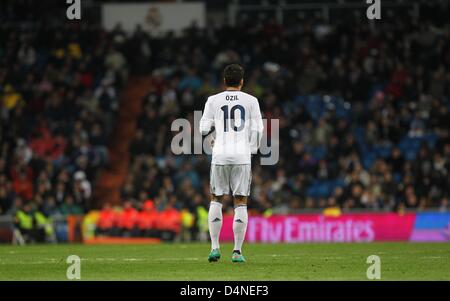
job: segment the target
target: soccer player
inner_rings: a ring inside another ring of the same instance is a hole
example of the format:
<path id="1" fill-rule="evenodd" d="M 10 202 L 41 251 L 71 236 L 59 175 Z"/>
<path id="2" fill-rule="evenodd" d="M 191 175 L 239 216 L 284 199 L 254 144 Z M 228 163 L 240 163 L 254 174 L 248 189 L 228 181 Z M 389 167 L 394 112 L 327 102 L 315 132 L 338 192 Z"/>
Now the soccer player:
<path id="1" fill-rule="evenodd" d="M 242 246 L 245 236 L 248 221 L 247 204 L 247 199 L 249 195 L 252 177 L 251 168 L 251 154 L 256 154 L 259 147 L 263 131 L 263 123 L 257 98 L 241 91 L 243 84 L 244 69 L 239 64 L 231 64 L 224 69 L 223 76 L 225 91 L 211 96 L 207 99 L 202 117 L 200 121 L 200 132 L 205 136 L 215 130 L 215 138 L 212 142 L 212 160 L 210 174 L 210 183 L 211 199 L 208 217 L 209 230 L 211 239 L 211 252 L 208 258 L 210 262 L 218 261 L 220 257 L 219 237 L 222 225 L 222 199 L 225 194 L 232 194 L 234 203 L 234 217 L 233 221 L 234 243 L 234 248 L 232 256 L 232 262 L 246 262 L 242 252 Z"/>

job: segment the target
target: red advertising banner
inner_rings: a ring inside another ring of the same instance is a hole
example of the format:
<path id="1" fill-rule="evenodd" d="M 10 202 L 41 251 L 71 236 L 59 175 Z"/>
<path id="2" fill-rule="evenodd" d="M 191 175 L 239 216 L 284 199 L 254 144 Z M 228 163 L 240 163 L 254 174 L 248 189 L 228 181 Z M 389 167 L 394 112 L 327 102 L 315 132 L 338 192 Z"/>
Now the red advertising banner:
<path id="1" fill-rule="evenodd" d="M 408 241 L 414 226 L 416 216 L 413 212 L 401 215 L 393 213 L 365 213 L 363 214 L 343 214 L 338 217 L 328 217 L 318 214 L 284 215 L 277 215 L 269 217 L 255 216 L 249 217 L 246 239 L 249 242 L 264 242 L 271 243 L 286 242 L 290 243 L 311 242 L 361 242 L 384 241 Z M 233 220 L 233 216 L 226 216 L 224 219 L 221 234 L 221 241 L 233 241 L 233 236 L 232 226 Z"/>

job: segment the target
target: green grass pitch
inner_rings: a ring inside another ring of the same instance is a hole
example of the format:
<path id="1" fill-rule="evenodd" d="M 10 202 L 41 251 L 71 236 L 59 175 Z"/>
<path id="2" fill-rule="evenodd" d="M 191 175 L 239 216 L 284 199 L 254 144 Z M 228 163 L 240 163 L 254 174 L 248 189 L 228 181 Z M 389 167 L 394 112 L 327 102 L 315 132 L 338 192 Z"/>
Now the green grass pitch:
<path id="1" fill-rule="evenodd" d="M 231 263 L 232 244 L 222 244 L 222 259 L 217 263 L 208 263 L 209 244 L 187 244 L 175 243 L 155 245 L 105 245 L 97 246 L 75 245 L 0 246 L 0 280 L 66 280 L 66 271 L 69 265 L 65 259 L 70 255 L 78 255 L 81 259 L 81 280 L 367 280 L 366 271 L 370 264 L 365 263 L 369 255 L 378 255 L 381 260 L 381 280 L 450 280 L 450 245 L 446 243 L 381 243 L 359 244 L 245 244 L 243 250 L 248 262 L 240 265 Z"/>

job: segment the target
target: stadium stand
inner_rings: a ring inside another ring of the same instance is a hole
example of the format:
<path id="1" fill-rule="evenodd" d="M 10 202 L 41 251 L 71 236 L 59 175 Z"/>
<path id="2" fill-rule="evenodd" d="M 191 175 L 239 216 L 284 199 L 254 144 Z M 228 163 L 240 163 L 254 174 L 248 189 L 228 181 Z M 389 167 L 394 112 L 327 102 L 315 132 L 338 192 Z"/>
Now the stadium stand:
<path id="1" fill-rule="evenodd" d="M 115 227 L 131 231 L 129 235 L 140 235 L 153 228 L 139 218 L 153 210 L 165 218 L 155 218 L 154 227 L 170 239 L 180 231 L 181 211 L 186 210 L 197 218 L 199 208 L 207 207 L 208 197 L 209 162 L 206 156 L 174 156 L 170 150 L 171 137 L 170 124 L 176 118 L 193 119 L 193 111 L 202 109 L 207 96 L 220 90 L 220 71 L 226 63 L 241 62 L 246 68 L 246 90 L 259 98 L 264 118 L 280 118 L 280 162 L 274 166 L 255 166 L 250 208 L 255 212 L 281 212 L 338 207 L 342 209 L 393 210 L 438 208 L 448 211 L 450 187 L 450 29 L 448 19 L 428 14 L 425 8 L 420 18 L 385 18 L 380 30 L 373 32 L 367 24 L 351 18 L 329 24 L 318 18 L 299 18 L 295 24 L 283 25 L 270 18 L 257 21 L 240 18 L 234 27 L 187 28 L 182 36 L 153 37 L 139 28 L 129 36 L 119 26 L 109 32 L 96 25 L 31 21 L 15 27 L 14 21 L 25 19 L 16 6 L 33 5 L 31 1 L 6 1 L 7 10 L 2 10 L 0 35 L 0 213 L 17 217 L 18 229 L 29 229 L 28 217 L 38 213 L 44 215 L 43 224 L 53 217 L 84 213 L 96 207 L 104 206 L 99 223 L 99 231 L 114 231 Z M 147 76 L 145 95 L 130 114 L 123 114 L 129 104 L 122 96 L 131 82 L 129 74 Z M 96 198 L 109 198 L 102 190 L 121 189 L 109 203 L 126 207 L 119 217 L 112 215 L 108 202 L 96 203 Z M 120 169 L 120 178 L 110 187 L 104 177 L 109 169 L 115 172 Z M 127 121 L 137 123 L 118 136 L 117 131 L 127 125 Z M 440 12 L 444 17 L 450 14 L 446 5 Z M 111 168 L 113 162 L 123 163 L 118 169 Z M 231 208 L 229 199 L 224 205 L 225 211 Z M 226 40 L 228 47 L 224 48 L 220 41 Z"/>

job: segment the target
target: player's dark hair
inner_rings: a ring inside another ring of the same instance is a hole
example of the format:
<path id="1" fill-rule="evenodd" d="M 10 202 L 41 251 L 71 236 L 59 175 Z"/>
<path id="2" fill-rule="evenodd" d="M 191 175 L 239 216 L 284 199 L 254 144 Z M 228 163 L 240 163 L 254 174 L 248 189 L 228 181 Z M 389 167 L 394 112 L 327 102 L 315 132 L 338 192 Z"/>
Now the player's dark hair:
<path id="1" fill-rule="evenodd" d="M 238 64 L 229 64 L 231 65 L 226 66 L 223 72 L 224 82 L 225 80 L 225 85 L 229 87 L 238 87 L 240 84 L 244 76 L 244 71 L 243 67 Z"/>

